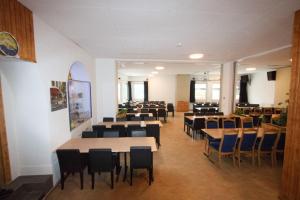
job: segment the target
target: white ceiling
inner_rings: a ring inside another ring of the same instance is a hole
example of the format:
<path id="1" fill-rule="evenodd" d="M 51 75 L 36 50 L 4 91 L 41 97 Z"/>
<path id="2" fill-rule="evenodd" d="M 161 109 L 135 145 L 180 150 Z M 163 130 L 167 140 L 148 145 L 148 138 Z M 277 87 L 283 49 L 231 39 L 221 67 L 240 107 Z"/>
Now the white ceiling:
<path id="1" fill-rule="evenodd" d="M 198 52 L 206 54 L 203 59 L 205 62 L 222 63 L 245 57 L 291 44 L 292 23 L 294 12 L 300 8 L 300 0 L 169 0 L 69 0 L 19 0 L 54 28 L 78 44 L 94 56 L 100 58 L 132 59 L 187 60 L 190 53 Z M 185 66 L 173 64 L 175 70 L 179 71 Z M 183 47 L 175 47 L 178 42 L 182 43 Z"/>

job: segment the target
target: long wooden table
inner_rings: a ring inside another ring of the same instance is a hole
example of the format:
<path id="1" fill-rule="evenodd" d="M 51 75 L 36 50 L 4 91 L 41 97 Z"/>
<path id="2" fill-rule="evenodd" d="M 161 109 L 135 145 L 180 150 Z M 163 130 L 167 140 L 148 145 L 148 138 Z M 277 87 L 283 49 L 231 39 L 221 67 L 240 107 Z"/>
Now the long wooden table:
<path id="1" fill-rule="evenodd" d="M 188 120 L 193 121 L 197 118 L 202 118 L 206 119 L 211 118 L 218 118 L 216 119 L 225 118 L 233 118 L 237 116 L 231 115 L 210 115 L 212 116 L 205 115 L 207 116 L 203 115 L 205 116 L 185 116 Z"/>
<path id="2" fill-rule="evenodd" d="M 111 122 L 101 122 L 97 124 L 100 125 L 105 125 L 107 129 L 108 128 L 111 128 L 112 125 L 125 125 L 123 126 L 128 127 L 128 125 L 140 125 L 142 127 L 146 127 L 147 124 L 158 124 L 161 128 L 163 125 L 160 121 L 156 120 L 157 121 L 127 121 Z"/>
<path id="3" fill-rule="evenodd" d="M 157 146 L 154 137 L 120 137 L 116 138 L 75 138 L 71 139 L 59 147 L 58 149 L 79 149 L 80 153 L 88 153 L 89 149 L 98 148 L 108 148 L 112 149 L 112 152 L 130 152 L 130 147 L 133 146 L 150 146 L 152 151 L 153 152 L 157 151 Z"/>
<path id="4" fill-rule="evenodd" d="M 153 113 L 126 113 L 126 115 L 134 115 L 136 117 L 140 117 L 141 114 L 147 114 L 150 116 L 148 117 L 153 117 Z"/>
<path id="5" fill-rule="evenodd" d="M 202 131 L 211 137 L 215 139 L 221 139 L 223 136 L 223 130 L 225 129 L 220 128 L 218 129 L 201 129 Z M 257 137 L 260 138 L 262 137 L 265 131 L 272 132 L 270 131 L 278 132 L 279 130 L 278 128 L 272 127 L 274 128 L 270 127 L 266 127 L 262 128 L 258 128 Z M 235 128 L 237 129 L 231 129 L 233 130 L 237 130 L 239 131 L 238 135 L 239 139 L 242 135 L 242 130 L 244 129 L 240 128 Z M 253 129 L 255 129 L 254 127 Z"/>

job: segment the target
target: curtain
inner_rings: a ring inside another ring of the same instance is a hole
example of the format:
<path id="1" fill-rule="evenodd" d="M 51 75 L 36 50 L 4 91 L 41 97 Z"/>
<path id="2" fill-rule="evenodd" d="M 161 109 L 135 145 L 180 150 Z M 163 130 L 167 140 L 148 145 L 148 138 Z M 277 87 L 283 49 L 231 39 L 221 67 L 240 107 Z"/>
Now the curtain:
<path id="1" fill-rule="evenodd" d="M 193 103 L 195 102 L 195 80 L 191 80 L 190 85 L 190 102 Z"/>
<path id="2" fill-rule="evenodd" d="M 243 75 L 242 77 L 241 75 L 240 84 L 240 90 L 239 103 L 248 103 L 248 98 L 247 87 L 248 79 L 248 75 Z"/>
<path id="3" fill-rule="evenodd" d="M 148 81 L 144 81 L 144 102 L 148 102 Z"/>
<path id="4" fill-rule="evenodd" d="M 131 81 L 128 81 L 128 101 L 132 101 L 132 94 Z"/>

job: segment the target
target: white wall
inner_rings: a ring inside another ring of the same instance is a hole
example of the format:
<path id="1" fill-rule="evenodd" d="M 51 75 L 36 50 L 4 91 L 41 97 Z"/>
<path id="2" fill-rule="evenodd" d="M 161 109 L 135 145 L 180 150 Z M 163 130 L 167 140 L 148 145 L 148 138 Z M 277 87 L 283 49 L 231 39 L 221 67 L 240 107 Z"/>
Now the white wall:
<path id="1" fill-rule="evenodd" d="M 111 59 L 96 59 L 96 73 L 97 81 L 96 79 L 97 89 L 97 121 L 102 121 L 103 116 L 104 117 L 115 117 L 117 112 L 118 103 L 117 88 L 118 81 L 116 80 L 118 79 L 117 74 L 117 69 L 116 65 L 115 60 Z"/>
<path id="2" fill-rule="evenodd" d="M 153 100 L 165 101 L 167 103 L 172 103 L 175 105 L 176 85 L 176 76 L 174 75 L 165 75 L 157 76 L 156 74 L 156 76 L 149 78 L 149 99 L 150 101 Z"/>
<path id="3" fill-rule="evenodd" d="M 275 89 L 275 98 L 274 102 L 275 106 L 284 107 L 288 106 L 287 105 L 286 100 L 289 99 L 289 95 L 287 95 L 287 93 L 289 94 L 290 90 L 291 72 L 291 67 L 285 67 L 287 68 L 282 68 L 277 70 L 276 76 Z M 279 106 L 278 103 L 283 103 L 283 104 Z"/>
<path id="4" fill-rule="evenodd" d="M 275 89 L 275 81 L 268 81 L 267 76 L 267 72 L 263 71 L 265 72 L 258 72 L 251 74 L 251 84 L 248 84 L 247 90 L 248 92 L 248 99 L 249 103 L 254 104 L 260 104 L 260 106 L 266 106 L 264 107 L 272 106 L 274 105 Z"/>
<path id="5" fill-rule="evenodd" d="M 95 91 L 95 70 L 94 59 L 79 47 L 46 24 L 41 19 L 34 15 L 34 29 L 36 49 L 37 63 L 32 63 L 20 61 L 0 61 L 0 65 L 1 81 L 3 86 L 4 104 L 10 158 L 13 178 L 20 175 L 43 174 L 54 174 L 54 183 L 59 179 L 57 158 L 54 152 L 57 147 L 65 142 L 72 137 L 76 137 L 85 129 L 91 125 L 91 120 L 70 132 L 69 124 L 68 109 L 51 112 L 50 103 L 50 88 L 52 80 L 61 81 L 67 81 L 69 68 L 73 62 L 79 61 L 85 65 L 87 71 L 90 76 L 92 86 L 93 108 L 93 121 L 95 121 L 96 106 Z"/>

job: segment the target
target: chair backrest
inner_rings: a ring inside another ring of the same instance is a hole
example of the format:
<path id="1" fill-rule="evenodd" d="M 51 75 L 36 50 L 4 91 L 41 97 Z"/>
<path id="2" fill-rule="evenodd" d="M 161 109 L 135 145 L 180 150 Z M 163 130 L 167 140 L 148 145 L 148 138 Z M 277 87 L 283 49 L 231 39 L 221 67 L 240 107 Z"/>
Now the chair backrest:
<path id="1" fill-rule="evenodd" d="M 152 113 L 155 118 L 157 116 L 157 112 L 156 109 L 149 109 L 149 113 Z"/>
<path id="2" fill-rule="evenodd" d="M 251 117 L 253 118 L 253 125 L 254 127 L 258 127 L 260 122 L 260 120 L 259 116 L 255 116 Z"/>
<path id="3" fill-rule="evenodd" d="M 219 147 L 219 152 L 224 153 L 231 153 L 235 151 L 236 144 L 238 136 L 238 130 L 234 129 L 227 130 L 223 129 L 223 136 L 221 140 L 221 143 Z"/>
<path id="4" fill-rule="evenodd" d="M 236 123 L 234 119 L 230 119 L 224 118 L 223 121 L 223 128 L 232 128 L 230 129 L 235 128 L 236 128 Z"/>
<path id="5" fill-rule="evenodd" d="M 286 134 L 285 130 L 283 133 L 282 130 L 279 134 L 279 136 L 277 138 L 275 146 L 276 146 L 276 150 L 280 151 L 284 151 L 285 145 L 285 140 Z"/>
<path id="6" fill-rule="evenodd" d="M 113 122 L 114 120 L 114 118 L 112 117 L 103 117 L 103 122 Z"/>
<path id="7" fill-rule="evenodd" d="M 82 170 L 81 157 L 79 149 L 60 149 L 56 150 L 56 151 L 60 168 L 61 171 L 64 172 L 80 172 L 78 171 Z"/>
<path id="8" fill-rule="evenodd" d="M 198 130 L 204 128 L 205 126 L 205 119 L 201 117 L 202 118 L 198 117 L 200 118 L 195 118 L 193 122 L 193 128 Z"/>
<path id="9" fill-rule="evenodd" d="M 273 147 L 274 148 L 276 140 L 278 136 L 278 132 L 274 131 L 266 131 L 261 139 L 259 144 L 258 149 L 262 151 L 272 151 Z"/>
<path id="10" fill-rule="evenodd" d="M 194 116 L 194 113 L 192 113 L 186 112 L 188 113 L 184 113 L 184 116 Z"/>
<path id="11" fill-rule="evenodd" d="M 142 120 L 146 119 L 145 118 L 145 117 L 149 117 L 149 114 L 147 113 L 144 113 L 140 114 L 141 121 Z"/>
<path id="12" fill-rule="evenodd" d="M 207 119 L 206 122 L 206 129 L 215 129 L 219 128 L 219 120 L 213 119 Z"/>
<path id="13" fill-rule="evenodd" d="M 118 137 L 126 137 L 126 130 L 125 125 L 115 125 L 117 124 L 113 125 L 112 124 L 111 129 L 114 130 L 118 131 L 119 134 Z"/>
<path id="14" fill-rule="evenodd" d="M 97 137 L 102 137 L 103 132 L 106 128 L 106 126 L 104 125 L 93 125 L 92 127 L 93 131 L 97 132 Z"/>
<path id="15" fill-rule="evenodd" d="M 174 110 L 174 105 L 172 103 L 168 103 L 167 105 L 167 109 L 169 112 L 173 112 Z"/>
<path id="16" fill-rule="evenodd" d="M 142 110 L 141 108 L 141 113 L 148 113 L 149 111 L 149 109 L 147 109 L 143 108 Z"/>
<path id="17" fill-rule="evenodd" d="M 257 137 L 257 129 L 251 128 L 243 129 L 243 131 L 238 148 L 239 148 L 240 151 L 252 151 L 254 149 Z"/>
<path id="18" fill-rule="evenodd" d="M 95 131 L 83 131 L 82 134 L 82 138 L 97 138 L 98 136 L 97 132 Z"/>
<path id="19" fill-rule="evenodd" d="M 153 163 L 153 157 L 150 146 L 133 146 L 131 147 L 130 148 L 130 166 L 133 168 L 147 168 L 152 167 Z"/>
<path id="20" fill-rule="evenodd" d="M 120 137 L 120 131 L 116 129 L 108 128 L 106 128 L 103 132 L 101 137 L 106 138 L 111 138 Z"/>
<path id="21" fill-rule="evenodd" d="M 114 168 L 113 163 L 112 150 L 110 149 L 89 149 L 89 171 L 92 172 L 100 172 L 98 171 L 105 172 L 110 171 Z"/>
<path id="22" fill-rule="evenodd" d="M 142 120 L 141 117 L 132 117 L 130 121 L 141 121 Z"/>
<path id="23" fill-rule="evenodd" d="M 116 118 L 117 123 L 118 122 L 120 122 L 123 121 L 121 122 L 128 120 L 125 118 Z"/>
<path id="24" fill-rule="evenodd" d="M 242 119 L 242 128 L 253 128 L 254 124 L 253 126 L 253 118 L 251 117 L 246 117 Z"/>
<path id="25" fill-rule="evenodd" d="M 135 117 L 135 114 L 131 114 L 127 113 L 126 115 L 127 121 L 131 121 L 131 119 Z"/>
<path id="26" fill-rule="evenodd" d="M 162 108 L 158 109 L 158 115 L 159 117 L 163 117 L 166 116 L 166 110 L 164 109 L 160 109 Z"/>
<path id="27" fill-rule="evenodd" d="M 127 136 L 130 137 L 146 137 L 146 132 L 145 128 L 144 128 L 139 125 L 135 125 L 129 124 L 127 128 Z"/>
<path id="28" fill-rule="evenodd" d="M 155 121 L 156 120 L 155 117 L 144 117 L 144 121 Z"/>
<path id="29" fill-rule="evenodd" d="M 146 127 L 146 133 L 147 137 L 158 137 L 160 134 L 160 129 L 159 124 L 147 124 Z"/>

